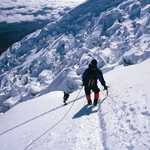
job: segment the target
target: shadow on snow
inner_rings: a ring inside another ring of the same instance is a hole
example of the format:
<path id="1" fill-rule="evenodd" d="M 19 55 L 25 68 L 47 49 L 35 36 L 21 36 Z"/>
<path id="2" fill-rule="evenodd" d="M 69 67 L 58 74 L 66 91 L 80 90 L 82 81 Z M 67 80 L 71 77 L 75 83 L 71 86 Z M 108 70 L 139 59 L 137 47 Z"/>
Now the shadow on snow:
<path id="1" fill-rule="evenodd" d="M 73 119 L 81 117 L 86 115 L 90 115 L 92 113 L 96 113 L 98 111 L 98 107 L 95 111 L 95 108 L 93 111 L 93 107 L 94 108 L 97 106 L 92 106 L 86 105 L 80 109 L 73 117 Z"/>

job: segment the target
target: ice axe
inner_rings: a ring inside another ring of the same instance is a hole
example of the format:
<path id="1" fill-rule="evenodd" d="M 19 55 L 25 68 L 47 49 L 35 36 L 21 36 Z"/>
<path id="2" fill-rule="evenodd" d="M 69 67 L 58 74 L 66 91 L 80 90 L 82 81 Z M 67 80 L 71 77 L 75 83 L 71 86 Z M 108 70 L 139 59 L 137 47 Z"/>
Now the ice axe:
<path id="1" fill-rule="evenodd" d="M 106 89 L 106 98 L 108 95 L 108 90 L 109 86 L 106 86 L 108 87 L 103 90 L 105 91 Z"/>

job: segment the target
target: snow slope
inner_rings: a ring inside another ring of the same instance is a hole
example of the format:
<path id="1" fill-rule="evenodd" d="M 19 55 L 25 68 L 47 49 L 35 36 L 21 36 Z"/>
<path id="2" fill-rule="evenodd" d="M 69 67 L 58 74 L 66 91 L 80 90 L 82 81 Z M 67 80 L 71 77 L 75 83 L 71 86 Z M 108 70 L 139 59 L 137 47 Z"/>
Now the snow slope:
<path id="1" fill-rule="evenodd" d="M 42 29 L 30 34 L 19 42 L 15 43 L 3 53 L 0 57 L 0 112 L 4 112 L 21 102 L 40 96 L 45 90 L 49 91 L 51 90 L 47 90 L 50 85 L 62 70 L 69 67 L 75 70 L 80 77 L 84 69 L 93 58 L 98 59 L 98 66 L 104 73 L 119 65 L 124 65 L 124 66 L 136 64 L 142 62 L 150 57 L 150 42 L 149 38 L 150 34 L 150 16 L 149 12 L 150 4 L 150 0 L 130 0 L 126 1 L 118 0 L 113 1 L 111 0 L 88 0 L 69 12 L 65 16 L 54 22 L 49 24 Z"/>
<path id="2" fill-rule="evenodd" d="M 115 69 L 104 74 L 104 77 L 109 86 L 109 95 L 101 105 L 95 107 L 86 105 L 86 101 L 83 89 L 80 89 L 71 94 L 68 105 L 63 106 L 62 99 L 63 93 L 59 91 L 54 91 L 44 95 L 19 104 L 0 116 L 0 148 L 3 150 L 58 150 L 118 150 L 150 150 L 150 114 L 149 99 L 150 95 L 149 91 L 150 87 L 150 80 L 149 76 L 150 72 L 150 59 L 148 59 L 139 64 L 126 67 L 122 66 L 116 67 Z M 105 98 L 106 93 L 102 89 L 101 85 L 98 86 L 101 88 L 101 101 Z"/>

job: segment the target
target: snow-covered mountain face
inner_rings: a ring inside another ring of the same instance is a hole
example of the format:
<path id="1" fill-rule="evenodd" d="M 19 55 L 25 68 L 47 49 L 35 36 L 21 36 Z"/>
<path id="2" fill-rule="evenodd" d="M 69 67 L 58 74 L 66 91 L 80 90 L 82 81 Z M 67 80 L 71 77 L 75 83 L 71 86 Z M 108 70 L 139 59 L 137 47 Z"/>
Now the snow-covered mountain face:
<path id="1" fill-rule="evenodd" d="M 89 0 L 75 8 L 62 18 L 53 23 L 48 24 L 46 27 L 29 35 L 19 42 L 15 43 L 0 56 L 0 100 L 1 110 L 3 112 L 18 103 L 40 95 L 45 92 L 43 92 L 59 74 L 63 69 L 69 67 L 76 70 L 78 75 L 82 75 L 82 68 L 87 67 L 88 63 L 94 58 L 98 60 L 98 67 L 104 72 L 108 71 L 119 65 L 130 65 L 142 62 L 144 60 L 150 57 L 150 0 L 130 0 L 126 1 L 118 0 Z"/>

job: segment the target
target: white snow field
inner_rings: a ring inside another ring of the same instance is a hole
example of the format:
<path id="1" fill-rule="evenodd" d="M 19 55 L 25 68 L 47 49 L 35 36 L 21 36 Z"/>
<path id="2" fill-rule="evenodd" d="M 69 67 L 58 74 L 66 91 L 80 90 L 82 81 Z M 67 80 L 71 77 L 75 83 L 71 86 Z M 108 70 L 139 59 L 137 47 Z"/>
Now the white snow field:
<path id="1" fill-rule="evenodd" d="M 139 64 L 126 67 L 119 67 L 103 75 L 104 76 L 109 86 L 109 94 L 100 106 L 87 106 L 84 90 L 82 88 L 71 94 L 68 103 L 65 107 L 62 102 L 63 93 L 60 91 L 55 91 L 17 105 L 5 113 L 0 118 L 0 137 L 1 149 L 6 150 L 22 150 L 26 149 L 45 150 L 87 150 L 89 149 L 94 150 L 121 150 L 150 150 L 150 114 L 149 99 L 150 95 L 149 91 L 150 87 L 150 80 L 149 76 L 150 72 L 150 59 L 149 59 Z M 101 89 L 101 101 L 105 98 L 106 94 L 100 84 L 99 86 Z"/>

